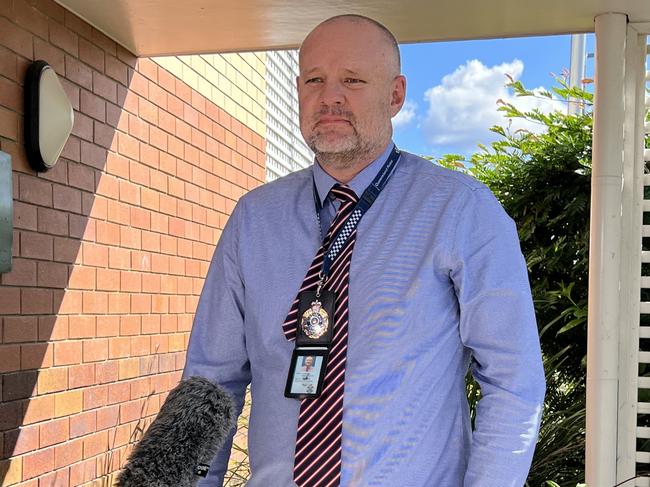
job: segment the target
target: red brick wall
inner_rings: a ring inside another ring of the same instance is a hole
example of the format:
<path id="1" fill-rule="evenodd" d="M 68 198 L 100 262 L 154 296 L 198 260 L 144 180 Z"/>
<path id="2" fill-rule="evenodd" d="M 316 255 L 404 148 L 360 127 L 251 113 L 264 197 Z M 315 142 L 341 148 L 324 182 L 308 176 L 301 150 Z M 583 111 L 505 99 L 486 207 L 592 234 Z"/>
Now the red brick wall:
<path id="1" fill-rule="evenodd" d="M 166 393 L 179 379 L 192 319 L 213 248 L 237 199 L 264 179 L 264 140 L 149 59 L 137 58 L 51 0 L 0 0 L 0 149 L 13 157 L 14 224 L 13 271 L 0 277 L 0 480 L 2 486 L 82 486 L 120 467 L 139 420 L 155 415 Z M 46 59 L 59 75 L 75 109 L 75 128 L 55 169 L 39 175 L 29 168 L 22 145 L 22 83 L 29 60 Z"/>

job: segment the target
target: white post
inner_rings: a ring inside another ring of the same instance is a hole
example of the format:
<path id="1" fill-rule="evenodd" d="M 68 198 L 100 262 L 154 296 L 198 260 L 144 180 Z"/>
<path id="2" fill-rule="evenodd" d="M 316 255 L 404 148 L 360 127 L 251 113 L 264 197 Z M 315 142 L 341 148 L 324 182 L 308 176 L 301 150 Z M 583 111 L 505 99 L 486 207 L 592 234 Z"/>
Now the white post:
<path id="1" fill-rule="evenodd" d="M 573 34 L 571 37 L 571 55 L 570 62 L 569 85 L 571 87 L 583 87 L 583 80 L 585 76 L 586 41 L 586 34 Z M 568 105 L 568 115 L 575 115 L 583 112 L 583 109 L 575 98 L 570 98 Z"/>
<path id="2" fill-rule="evenodd" d="M 617 437 L 617 411 L 620 291 L 621 229 L 622 215 L 624 92 L 625 51 L 627 15 L 619 13 L 605 13 L 595 18 L 596 45 L 596 61 L 592 183 L 590 227 L 588 321 L 586 440 L 586 482 L 589 487 L 610 487 L 616 483 Z"/>

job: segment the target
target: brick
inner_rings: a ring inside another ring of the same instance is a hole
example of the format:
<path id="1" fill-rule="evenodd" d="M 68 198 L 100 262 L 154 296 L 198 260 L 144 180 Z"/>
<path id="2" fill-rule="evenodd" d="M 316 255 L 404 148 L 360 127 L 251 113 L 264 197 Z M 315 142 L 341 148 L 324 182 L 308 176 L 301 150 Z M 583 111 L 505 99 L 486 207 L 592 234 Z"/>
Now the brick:
<path id="1" fill-rule="evenodd" d="M 62 443 L 69 439 L 70 420 L 67 418 L 60 419 L 49 421 L 40 426 L 40 448 L 51 446 L 55 444 Z"/>
<path id="2" fill-rule="evenodd" d="M 89 141 L 93 141 L 93 119 L 81 113 L 76 112 L 72 132 L 72 134 L 84 140 Z M 79 148 L 79 153 L 78 157 L 69 158 L 80 162 L 81 158 L 80 145 Z"/>
<path id="3" fill-rule="evenodd" d="M 54 467 L 54 448 L 49 448 L 28 454 L 23 457 L 23 480 L 30 479 L 51 471 Z"/>
<path id="4" fill-rule="evenodd" d="M 126 403 L 120 404 L 120 423 L 123 424 L 133 421 L 136 421 L 141 419 L 143 415 L 143 399 L 137 399 L 139 400 L 130 401 Z"/>
<path id="5" fill-rule="evenodd" d="M 130 336 L 137 335 L 141 333 L 141 317 L 137 315 L 125 315 L 120 317 L 120 335 L 125 336 Z"/>
<path id="6" fill-rule="evenodd" d="M 128 382 L 117 382 L 108 385 L 109 397 L 109 404 L 116 404 L 125 402 L 129 400 L 130 394 L 130 387 Z M 122 420 L 121 423 L 125 423 Z"/>
<path id="7" fill-rule="evenodd" d="M 120 280 L 120 290 L 123 292 L 133 292 L 137 293 L 141 292 L 142 280 L 142 274 L 138 272 L 121 271 Z"/>
<path id="8" fill-rule="evenodd" d="M 53 392 L 58 392 L 67 389 L 68 385 L 68 375 L 67 368 L 63 367 L 59 367 L 57 368 L 52 368 L 41 370 L 39 373 L 37 381 L 37 389 L 38 395 L 41 395 Z"/>
<path id="9" fill-rule="evenodd" d="M 62 392 L 54 395 L 55 401 L 55 416 L 57 417 L 68 416 L 82 411 L 83 401 L 83 395 L 81 390 L 75 390 L 73 391 Z"/>
<path id="10" fill-rule="evenodd" d="M 133 115 L 129 115 L 128 120 L 128 131 L 130 135 L 143 142 L 148 144 L 149 138 L 149 124 L 145 121 L 140 118 Z M 135 152 L 135 148 L 133 154 L 132 159 L 139 159 L 139 153 Z"/>
<path id="11" fill-rule="evenodd" d="M 35 397 L 26 402 L 23 423 L 26 424 L 31 424 L 51 419 L 54 415 L 54 395 L 46 395 L 48 396 Z"/>
<path id="12" fill-rule="evenodd" d="M 120 244 L 122 247 L 134 249 L 141 249 L 141 230 L 135 228 L 122 226 L 120 229 Z"/>
<path id="13" fill-rule="evenodd" d="M 0 275 L 0 278 L 3 285 L 16 286 L 36 286 L 36 262 L 26 259 L 14 258 L 12 262 L 12 267 L 11 271 Z"/>
<path id="14" fill-rule="evenodd" d="M 68 214 L 65 212 L 48 208 L 39 207 L 37 210 L 38 230 L 41 233 L 53 234 L 54 235 L 68 236 L 69 232 L 68 223 Z"/>
<path id="15" fill-rule="evenodd" d="M 29 398 L 32 394 L 36 382 L 37 372 L 35 371 L 21 371 L 14 373 L 6 374 L 3 376 L 2 393 L 2 400 L 6 402 Z"/>
<path id="16" fill-rule="evenodd" d="M 5 78 L 0 78 L 0 105 L 9 109 L 15 112 L 18 112 L 22 111 L 22 93 L 21 86 L 18 84 Z"/>
<path id="17" fill-rule="evenodd" d="M 118 370 L 119 380 L 124 380 L 133 378 L 138 377 L 140 369 L 140 363 L 138 358 L 128 358 L 118 361 Z"/>
<path id="18" fill-rule="evenodd" d="M 120 286 L 120 274 L 118 270 L 108 269 L 97 269 L 97 290 L 106 291 L 118 291 Z"/>
<path id="19" fill-rule="evenodd" d="M 108 358 L 108 340 L 104 339 L 94 339 L 85 341 L 84 340 L 83 347 L 83 362 L 95 362 L 105 360 Z"/>
<path id="20" fill-rule="evenodd" d="M 93 141 L 98 145 L 103 148 L 108 149 L 112 148 L 116 140 L 116 134 L 114 128 L 109 125 L 95 121 L 94 122 L 94 134 Z M 106 159 L 108 158 L 108 154 L 106 154 Z"/>
<path id="21" fill-rule="evenodd" d="M 89 90 L 92 90 L 92 70 L 87 66 L 76 59 L 66 54 L 65 58 L 66 78 L 80 86 Z"/>
<path id="22" fill-rule="evenodd" d="M 94 364 L 83 364 L 70 367 L 69 374 L 69 388 L 73 389 L 90 386 L 95 384 L 95 368 Z"/>
<path id="23" fill-rule="evenodd" d="M 0 294 L 0 314 L 8 315 L 9 314 L 20 314 L 20 288 L 3 288 Z"/>
<path id="24" fill-rule="evenodd" d="M 47 289 L 27 288 L 22 290 L 21 295 L 21 310 L 22 314 L 51 314 L 53 311 L 52 291 Z"/>
<path id="25" fill-rule="evenodd" d="M 96 476 L 96 460 L 95 458 L 71 465 L 69 471 L 69 481 L 70 485 L 80 486 L 81 485 L 95 480 Z M 81 438 L 79 441 L 84 442 Z"/>
<path id="26" fill-rule="evenodd" d="M 98 182 L 97 187 L 97 194 L 111 199 L 119 199 L 119 181 L 116 177 L 109 174 L 102 174 Z"/>
<path id="27" fill-rule="evenodd" d="M 135 207 L 131 207 L 131 213 L 130 217 L 131 225 L 134 228 L 149 230 L 151 227 L 151 213 L 149 210 L 137 207 L 133 206 Z"/>
<path id="28" fill-rule="evenodd" d="M 151 126 L 149 132 L 149 143 L 153 146 L 167 153 L 168 147 L 168 138 L 167 134 L 155 126 Z"/>
<path id="29" fill-rule="evenodd" d="M 16 200 L 14 200 L 14 209 L 13 207 L 14 215 L 13 222 L 14 228 L 20 229 L 33 230 L 37 230 L 37 210 L 36 206 Z"/>
<path id="30" fill-rule="evenodd" d="M 80 95 L 80 110 L 85 114 L 99 121 L 104 122 L 106 118 L 106 102 L 104 99 L 97 95 L 85 90 L 81 90 Z M 96 72 L 92 74 L 96 77 Z"/>
<path id="31" fill-rule="evenodd" d="M 22 416 L 22 405 L 20 401 L 13 401 L 6 403 L 0 403 L 0 431 L 3 431 L 16 428 L 21 424 Z"/>
<path id="32" fill-rule="evenodd" d="M 104 72 L 104 52 L 98 47 L 84 39 L 80 37 L 79 42 L 79 59 L 99 71 Z"/>
<path id="33" fill-rule="evenodd" d="M 130 254 L 129 250 L 113 247 L 109 248 L 109 267 L 113 269 L 130 269 Z"/>
<path id="34" fill-rule="evenodd" d="M 49 28 L 50 40 L 52 44 L 60 48 L 75 57 L 79 56 L 78 38 L 77 34 L 67 29 L 59 23 L 54 21 L 50 21 Z"/>
<path id="35" fill-rule="evenodd" d="M 83 292 L 82 307 L 83 313 L 98 314 L 104 314 L 108 312 L 108 297 L 107 293 L 101 292 Z"/>
<path id="36" fill-rule="evenodd" d="M 94 192 L 95 190 L 95 172 L 91 167 L 81 164 L 70 163 L 68 167 L 68 176 L 70 185 L 87 191 Z"/>
<path id="37" fill-rule="evenodd" d="M 108 450 L 108 431 L 103 431 L 98 433 L 93 434 L 83 439 L 83 458 L 86 459 L 100 454 Z"/>
<path id="38" fill-rule="evenodd" d="M 109 248 L 105 246 L 86 242 L 83 246 L 83 264 L 97 267 L 108 267 L 109 259 Z"/>
<path id="39" fill-rule="evenodd" d="M 100 384 L 112 383 L 118 380 L 118 365 L 116 361 L 106 361 L 95 364 L 95 373 L 96 381 Z"/>
<path id="40" fill-rule="evenodd" d="M 68 316 L 55 315 L 57 316 L 38 316 L 39 327 L 38 336 L 40 341 L 54 341 L 66 339 L 68 336 Z"/>
<path id="41" fill-rule="evenodd" d="M 12 343 L 16 343 L 36 341 L 38 337 L 38 321 L 36 317 L 30 316 L 20 316 L 10 317 L 8 316 L 4 318 L 4 332 L 3 343 L 7 344 Z"/>
<path id="42" fill-rule="evenodd" d="M 55 288 L 62 289 L 67 287 L 68 281 L 68 265 L 66 264 L 54 262 L 38 262 L 38 286 L 41 287 Z"/>
<path id="43" fill-rule="evenodd" d="M 6 432 L 5 433 L 5 446 L 4 457 L 8 457 L 21 455 L 25 453 L 33 451 L 39 448 L 39 425 L 34 426 L 23 426 L 18 429 Z M 10 449 L 11 445 L 13 445 L 13 449 Z"/>
<path id="44" fill-rule="evenodd" d="M 25 175 L 19 175 L 19 182 L 20 190 L 19 197 L 22 202 L 45 206 L 52 206 L 52 184 L 37 177 Z"/>
<path id="45" fill-rule="evenodd" d="M 76 266 L 72 269 L 68 285 L 69 289 L 81 289 L 92 290 L 96 288 L 96 269 L 92 267 L 80 266 Z"/>
<path id="46" fill-rule="evenodd" d="M 140 156 L 139 143 L 137 139 L 129 135 L 122 133 L 118 133 L 118 149 L 119 153 L 125 156 L 130 159 L 139 160 Z"/>
<path id="47" fill-rule="evenodd" d="M 96 431 L 96 411 L 92 410 L 70 417 L 70 438 L 76 438 L 87 435 Z"/>
<path id="48" fill-rule="evenodd" d="M 69 314 L 76 314 L 81 313 L 82 307 L 82 291 L 77 291 L 67 290 L 64 295 L 63 300 L 60 306 L 58 311 L 60 315 Z"/>
<path id="49" fill-rule="evenodd" d="M 29 344 L 23 344 L 21 347 L 21 370 L 44 368 L 51 367 L 53 362 L 53 348 L 44 343 L 33 343 Z"/>
<path id="50" fill-rule="evenodd" d="M 10 486 L 17 483 L 21 481 L 22 477 L 22 457 L 14 457 L 7 460 L 0 461 L 0 476 L 3 480 L 4 485 Z"/>
<path id="51" fill-rule="evenodd" d="M 161 276 L 157 275 L 147 275 L 145 279 L 143 279 L 143 283 L 142 290 L 143 292 L 155 294 L 160 293 L 161 289 Z"/>
<path id="52" fill-rule="evenodd" d="M 107 151 L 106 149 L 95 144 L 92 144 L 85 141 L 81 141 L 81 160 L 84 164 L 89 165 L 102 171 L 106 163 Z"/>
<path id="53" fill-rule="evenodd" d="M 117 103 L 117 82 L 97 72 L 93 72 L 93 93 L 113 103 Z"/>
<path id="54" fill-rule="evenodd" d="M 131 343 L 131 352 L 132 356 L 140 356 L 149 355 L 150 351 L 150 338 L 147 336 L 138 336 L 132 338 Z M 135 375 L 139 375 L 139 372 Z"/>
<path id="55" fill-rule="evenodd" d="M 22 257 L 47 260 L 53 260 L 53 240 L 52 236 L 29 232 L 21 232 L 20 237 L 20 248 Z"/>
<path id="56" fill-rule="evenodd" d="M 94 241 L 95 237 L 95 220 L 89 220 L 86 216 L 71 214 L 69 214 L 69 236 L 75 238 L 83 239 L 87 241 Z"/>
<path id="57" fill-rule="evenodd" d="M 119 423 L 119 405 L 113 405 L 102 408 L 97 411 L 96 425 L 97 431 L 100 431 L 109 428 L 116 427 Z"/>
<path id="58" fill-rule="evenodd" d="M 54 366 L 77 364 L 81 363 L 82 353 L 82 345 L 80 341 L 74 341 L 70 342 L 58 342 L 54 344 Z"/>
<path id="59" fill-rule="evenodd" d="M 125 86 L 128 84 L 128 67 L 125 63 L 113 56 L 106 54 L 105 57 L 105 73 L 109 76 Z"/>
<path id="60" fill-rule="evenodd" d="M 108 387 L 103 385 L 94 387 L 86 388 L 83 391 L 83 409 L 86 410 L 94 409 L 98 407 L 106 406 L 108 399 Z"/>
<path id="61" fill-rule="evenodd" d="M 69 338 L 73 339 L 78 338 L 93 338 L 96 334 L 96 316 L 77 315 L 69 317 Z"/>
<path id="62" fill-rule="evenodd" d="M 4 46 L 26 58 L 31 59 L 33 55 L 33 51 L 32 34 L 12 23 L 6 17 L 0 17 L 0 44 Z"/>
<path id="63" fill-rule="evenodd" d="M 73 464 L 82 459 L 82 452 L 83 440 L 74 440 L 76 441 L 71 441 L 55 446 L 55 468 L 59 469 Z M 68 485 L 68 483 L 64 483 L 63 485 Z"/>
<path id="64" fill-rule="evenodd" d="M 106 337 L 117 336 L 120 330 L 120 323 L 119 316 L 111 315 L 106 316 L 97 316 L 97 328 L 96 337 Z M 110 310 L 114 313 L 114 312 L 111 300 L 109 295 L 108 305 Z"/>
<path id="65" fill-rule="evenodd" d="M 130 339 L 127 337 L 117 337 L 109 339 L 109 358 L 113 359 L 116 358 L 122 358 L 130 356 Z"/>

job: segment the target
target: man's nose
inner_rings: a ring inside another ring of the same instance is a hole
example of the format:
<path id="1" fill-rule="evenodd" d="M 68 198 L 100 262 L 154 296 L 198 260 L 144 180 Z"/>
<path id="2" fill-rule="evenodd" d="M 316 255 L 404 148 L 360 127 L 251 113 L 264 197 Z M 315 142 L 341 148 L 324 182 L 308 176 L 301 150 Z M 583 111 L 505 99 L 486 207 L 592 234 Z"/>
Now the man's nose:
<path id="1" fill-rule="evenodd" d="M 324 83 L 323 88 L 321 92 L 321 103 L 328 106 L 333 105 L 340 105 L 345 103 L 345 96 L 343 91 L 343 87 L 340 83 L 333 81 L 328 81 Z"/>

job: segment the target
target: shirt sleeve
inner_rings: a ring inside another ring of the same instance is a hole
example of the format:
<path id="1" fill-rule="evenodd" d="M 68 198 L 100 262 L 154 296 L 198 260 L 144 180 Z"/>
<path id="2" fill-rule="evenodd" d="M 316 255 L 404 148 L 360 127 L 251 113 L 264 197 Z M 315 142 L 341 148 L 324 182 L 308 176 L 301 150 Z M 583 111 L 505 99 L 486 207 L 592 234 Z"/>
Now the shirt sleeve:
<path id="1" fill-rule="evenodd" d="M 459 303 L 461 341 L 472 352 L 471 372 L 481 387 L 482 397 L 478 404 L 476 420 L 464 482 L 464 487 L 521 487 L 525 482 L 534 452 L 543 406 L 545 380 L 538 335 L 526 265 L 521 252 L 515 225 L 489 190 L 483 186 L 466 192 L 456 225 L 451 276 Z"/>
<path id="2" fill-rule="evenodd" d="M 202 376 L 221 386 L 230 393 L 234 401 L 237 417 L 242 411 L 246 387 L 250 382 L 250 367 L 245 344 L 244 329 L 244 298 L 245 288 L 239 266 L 239 236 L 243 207 L 241 200 L 234 210 L 222 233 L 212 259 L 197 308 L 188 346 L 187 357 L 183 377 Z M 208 476 L 199 483 L 200 486 L 221 487 L 226 470 L 235 431 L 233 430 L 222 448 L 213 460 Z"/>

